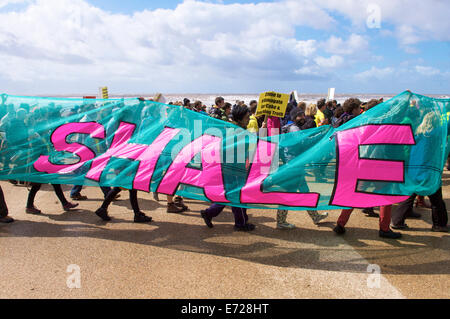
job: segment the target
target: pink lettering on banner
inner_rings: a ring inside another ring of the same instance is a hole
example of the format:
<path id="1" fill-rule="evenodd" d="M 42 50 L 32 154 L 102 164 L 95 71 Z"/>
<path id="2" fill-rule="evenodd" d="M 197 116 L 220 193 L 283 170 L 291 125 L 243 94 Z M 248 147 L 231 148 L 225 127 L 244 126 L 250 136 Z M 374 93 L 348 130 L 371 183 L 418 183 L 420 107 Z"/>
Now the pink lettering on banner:
<path id="1" fill-rule="evenodd" d="M 272 192 L 263 192 L 263 182 L 268 176 L 276 148 L 276 144 L 261 140 L 258 143 L 258 144 L 254 158 L 246 184 L 241 191 L 241 203 L 275 204 L 288 206 L 307 207 L 316 207 L 319 199 L 319 194 L 315 193 L 294 193 Z M 266 156 L 269 158 L 262 158 Z"/>
<path id="2" fill-rule="evenodd" d="M 330 202 L 331 205 L 362 208 L 388 205 L 400 202 L 406 200 L 409 196 L 389 195 L 385 195 L 356 192 L 358 180 L 382 181 L 395 182 L 404 182 L 404 163 L 401 161 L 392 161 L 377 159 L 359 159 L 359 145 L 366 145 L 387 144 L 406 145 L 414 145 L 415 143 L 412 131 L 410 125 L 367 125 L 343 131 L 337 132 L 337 154 L 338 158 L 337 169 L 338 170 L 334 193 Z"/>
<path id="3" fill-rule="evenodd" d="M 103 154 L 93 160 L 91 168 L 86 175 L 87 178 L 97 181 L 99 181 L 104 170 L 112 157 L 118 158 L 129 159 L 140 161 L 137 173 L 133 182 L 133 188 L 140 190 L 149 191 L 151 177 L 152 177 L 157 160 L 165 147 L 170 141 L 179 131 L 178 129 L 166 128 L 162 132 L 151 145 L 128 143 L 134 132 L 136 125 L 131 123 L 121 122 L 115 134 L 110 148 Z"/>
<path id="4" fill-rule="evenodd" d="M 184 147 L 175 159 L 167 171 L 157 191 L 161 193 L 172 195 L 175 193 L 178 186 L 181 183 L 203 188 L 206 196 L 211 202 L 229 202 L 226 198 L 220 161 L 220 157 L 222 142 L 221 138 L 205 134 Z M 202 163 L 202 170 L 186 167 L 199 152 L 201 153 Z M 212 158 L 216 160 L 207 160 Z"/>
<path id="5" fill-rule="evenodd" d="M 162 151 L 173 138 L 177 135 L 180 130 L 171 128 L 165 128 L 163 131 L 141 155 L 135 159 L 140 162 L 135 178 L 133 182 L 133 188 L 138 190 L 142 190 L 148 192 L 150 191 L 150 182 L 159 157 L 161 155 Z"/>
<path id="6" fill-rule="evenodd" d="M 49 156 L 40 156 L 36 162 L 33 165 L 36 170 L 40 172 L 64 174 L 73 172 L 80 167 L 86 162 L 96 157 L 96 153 L 86 146 L 78 143 L 67 143 L 66 138 L 71 134 L 77 133 L 80 134 L 89 134 L 91 138 L 105 139 L 105 133 L 104 128 L 101 124 L 93 122 L 85 122 L 83 123 L 71 123 L 65 124 L 57 128 L 51 135 L 51 141 L 53 144 L 56 151 L 64 151 L 72 153 L 76 155 L 80 158 L 78 163 L 68 165 L 66 164 L 54 164 L 49 161 Z"/>

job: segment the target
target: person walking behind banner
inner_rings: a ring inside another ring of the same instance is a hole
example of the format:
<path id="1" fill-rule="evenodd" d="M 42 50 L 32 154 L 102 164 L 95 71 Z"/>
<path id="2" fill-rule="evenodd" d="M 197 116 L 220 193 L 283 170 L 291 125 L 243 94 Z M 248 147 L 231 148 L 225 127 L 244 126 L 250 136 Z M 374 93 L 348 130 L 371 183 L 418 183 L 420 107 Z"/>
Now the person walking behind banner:
<path id="1" fill-rule="evenodd" d="M 4 196 L 3 190 L 2 189 L 0 185 L 0 223 L 10 223 L 14 222 L 14 219 L 8 216 L 8 209 Z"/>
<path id="2" fill-rule="evenodd" d="M 440 187 L 437 192 L 433 194 L 428 196 L 431 202 L 432 216 L 433 225 L 431 230 L 435 232 L 448 232 L 449 230 L 447 226 L 448 222 L 448 214 L 445 203 L 442 196 L 442 187 Z M 414 194 L 405 201 L 400 204 L 395 211 L 392 216 L 392 223 L 391 227 L 394 229 L 401 229 L 405 230 L 410 228 L 405 222 L 405 220 L 409 214 L 413 213 L 414 202 L 417 196 L 418 195 Z"/>
<path id="3" fill-rule="evenodd" d="M 267 121 L 267 136 L 279 135 L 281 132 L 280 133 L 281 126 L 281 122 L 280 118 L 272 116 L 268 116 Z M 287 222 L 287 218 L 288 212 L 287 210 L 278 209 L 277 212 L 277 228 L 280 229 L 291 229 L 295 228 L 295 225 Z"/>
<path id="4" fill-rule="evenodd" d="M 315 121 L 315 117 L 317 113 L 317 107 L 315 104 L 311 104 L 307 106 L 305 110 L 305 125 L 304 123 L 301 127 L 301 129 L 306 129 L 318 127 Z"/>
<path id="5" fill-rule="evenodd" d="M 95 211 L 95 214 L 105 221 L 110 221 L 111 217 L 108 214 L 108 208 L 111 203 L 122 190 L 120 187 L 114 187 L 108 194 L 102 204 L 100 208 Z M 146 215 L 142 212 L 140 210 L 137 197 L 137 190 L 131 189 L 129 193 L 130 202 L 134 213 L 134 222 L 139 223 L 144 223 L 151 222 L 152 218 Z"/>
<path id="6" fill-rule="evenodd" d="M 234 229 L 237 231 L 251 231 L 255 229 L 255 225 L 248 223 L 248 217 L 246 208 L 236 207 L 232 206 L 232 211 L 235 220 L 235 224 Z M 236 106 L 232 111 L 232 118 L 234 123 L 244 129 L 247 127 L 250 119 L 250 112 L 246 106 Z M 205 223 L 209 228 L 213 228 L 212 219 L 220 214 L 226 206 L 219 204 L 213 204 L 207 209 L 201 211 L 201 215 Z"/>
<path id="7" fill-rule="evenodd" d="M 326 100 L 324 99 L 319 99 L 321 100 L 317 101 L 317 112 L 315 120 L 316 122 L 317 127 L 329 124 L 329 123 L 324 113 L 326 106 Z"/>
<path id="8" fill-rule="evenodd" d="M 282 133 L 287 133 L 296 132 L 305 129 L 315 127 L 315 123 L 313 119 L 313 115 L 309 117 L 309 121 L 306 120 L 305 115 L 302 109 L 296 107 L 290 112 L 290 116 L 292 123 L 282 128 Z M 295 228 L 295 225 L 291 224 L 286 221 L 288 213 L 288 210 L 277 209 L 277 229 L 291 229 Z M 310 217 L 316 225 L 322 220 L 328 217 L 328 212 L 320 212 L 311 210 L 307 210 Z M 315 112 L 315 105 L 311 104 L 308 110 L 313 113 Z M 289 161 L 292 157 L 287 154 L 285 156 L 285 161 Z M 303 185 L 307 185 L 306 179 L 299 184 Z M 310 191 L 306 189 L 301 192 L 307 192 Z"/>
<path id="9" fill-rule="evenodd" d="M 391 216 L 392 205 L 386 206 L 380 206 L 379 223 L 379 236 L 383 238 L 396 239 L 401 238 L 401 234 L 392 231 L 389 226 L 391 221 Z M 350 98 L 344 102 L 343 108 L 344 114 L 338 119 L 336 127 L 344 124 L 357 116 L 361 113 L 361 100 L 354 98 Z M 333 230 L 336 234 L 341 235 L 346 232 L 345 227 L 354 209 L 350 208 L 351 209 L 343 209 L 338 219 L 336 227 Z"/>
<path id="10" fill-rule="evenodd" d="M 257 119 L 255 115 L 257 110 L 257 102 L 256 100 L 252 100 L 249 105 L 250 116 L 250 120 L 248 126 L 247 125 L 247 130 L 252 133 L 258 134 L 259 130 L 258 120 Z"/>
<path id="11" fill-rule="evenodd" d="M 31 183 L 31 189 L 29 192 L 26 208 L 26 213 L 31 214 L 35 214 L 37 215 L 42 213 L 41 210 L 37 209 L 34 205 L 34 200 L 37 193 L 40 189 L 42 185 L 41 183 Z M 62 189 L 61 185 L 57 184 L 51 184 L 53 188 L 65 211 L 69 211 L 74 208 L 78 206 L 80 204 L 75 204 L 67 201 L 62 190 Z"/>
<path id="12" fill-rule="evenodd" d="M 409 165 L 413 167 L 418 166 L 419 163 L 433 163 L 435 158 L 432 148 L 435 145 L 429 144 L 430 138 L 439 134 L 441 126 L 439 117 L 432 111 L 424 115 L 422 123 L 417 128 L 415 132 L 415 146 L 411 149 Z M 428 196 L 431 202 L 432 216 L 433 224 L 432 231 L 447 232 L 448 215 L 445 203 L 442 197 L 442 180 L 441 183 L 441 187 L 433 194 Z M 416 196 L 415 193 L 399 206 L 395 213 L 392 221 L 393 227 L 399 229 L 407 229 L 408 227 L 405 223 L 406 218 L 416 215 L 413 211 L 414 200 Z M 416 170 L 413 176 L 417 184 L 421 183 L 426 176 L 423 170 Z"/>

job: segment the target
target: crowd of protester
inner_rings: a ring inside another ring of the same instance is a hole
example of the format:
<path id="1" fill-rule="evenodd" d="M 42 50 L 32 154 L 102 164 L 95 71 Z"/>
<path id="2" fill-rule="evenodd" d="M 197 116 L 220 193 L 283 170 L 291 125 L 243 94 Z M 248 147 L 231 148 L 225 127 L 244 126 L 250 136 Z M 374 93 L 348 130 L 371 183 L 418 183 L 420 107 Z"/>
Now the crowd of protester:
<path id="1" fill-rule="evenodd" d="M 244 101 L 237 101 L 233 104 L 226 102 L 223 97 L 217 97 L 213 106 L 207 107 L 200 101 L 191 102 L 187 97 L 182 101 L 170 102 L 169 104 L 177 105 L 216 119 L 234 124 L 255 134 L 259 133 L 261 129 L 265 130 L 268 136 L 307 130 L 326 125 L 330 125 L 336 128 L 350 121 L 364 112 L 382 103 L 384 99 L 373 99 L 363 104 L 358 98 L 349 98 L 341 105 L 336 100 L 328 101 L 321 99 L 314 103 L 309 104 L 292 100 L 288 104 L 286 114 L 283 118 L 260 116 L 256 116 L 258 101 L 252 100 L 247 106 Z M 378 214 L 372 207 L 361 210 L 366 216 L 379 218 L 379 237 L 396 239 L 401 237 L 401 233 L 392 231 L 391 228 L 405 230 L 409 228 L 405 222 L 406 218 L 421 218 L 421 215 L 413 210 L 414 206 L 431 209 L 433 225 L 431 231 L 448 232 L 448 217 L 441 187 L 436 193 L 429 196 L 431 204 L 427 203 L 422 196 L 413 195 L 400 205 L 392 212 L 392 205 L 380 207 Z M 27 122 L 26 117 L 27 112 L 37 112 L 39 116 L 32 117 L 44 121 L 55 116 L 63 116 L 64 110 L 56 106 L 52 108 L 39 108 L 31 109 L 27 104 L 16 111 L 6 104 L 0 111 L 0 124 L 1 148 L 8 147 L 7 143 L 20 145 L 27 136 L 26 126 L 37 124 Z M 105 198 L 102 204 L 95 213 L 105 221 L 109 221 L 108 208 L 111 202 L 118 199 L 121 188 L 101 187 Z M 239 231 L 251 231 L 255 229 L 255 225 L 249 223 L 247 209 L 239 207 L 232 207 L 232 211 L 235 221 L 235 229 Z M 28 183 L 13 180 L 9 181 L 15 185 L 21 183 L 29 186 L 29 194 L 26 206 L 26 214 L 43 214 L 34 204 L 35 195 L 42 186 L 38 183 Z M 134 215 L 134 221 L 140 223 L 152 222 L 152 218 L 144 214 L 139 208 L 137 190 L 130 190 L 130 200 Z M 167 196 L 167 213 L 182 213 L 190 209 L 184 204 L 182 196 Z M 205 223 L 208 227 L 213 228 L 212 220 L 222 212 L 225 206 L 213 203 L 209 208 L 200 212 Z M 85 121 L 94 121 L 93 116 L 102 117 L 102 112 L 88 112 L 96 106 L 93 104 L 86 104 L 66 111 L 65 116 L 75 113 L 86 113 Z M 354 209 L 343 209 L 333 231 L 340 236 L 346 232 L 345 226 Z M 79 204 L 67 201 L 60 185 L 52 185 L 57 196 L 64 210 L 69 211 Z M 0 186 L 0 223 L 10 223 L 14 221 L 8 214 L 8 210 L 2 190 Z M 296 226 L 287 222 L 288 211 L 279 209 L 277 213 L 277 229 L 292 229 Z M 81 194 L 82 186 L 74 185 L 70 194 L 71 199 L 75 201 L 88 200 L 87 196 Z M 328 212 L 307 211 L 314 223 L 318 224 L 324 219 L 328 217 Z M 8 167 L 13 159 L 9 158 L 0 158 L 3 168 Z M 318 172 L 316 178 L 319 183 L 323 179 L 322 172 Z M 154 199 L 159 201 L 159 196 L 155 192 Z M 34 140 L 39 142 L 40 136 L 35 136 Z M 42 147 L 45 143 L 37 143 Z M 288 156 L 285 161 L 289 160 Z"/>

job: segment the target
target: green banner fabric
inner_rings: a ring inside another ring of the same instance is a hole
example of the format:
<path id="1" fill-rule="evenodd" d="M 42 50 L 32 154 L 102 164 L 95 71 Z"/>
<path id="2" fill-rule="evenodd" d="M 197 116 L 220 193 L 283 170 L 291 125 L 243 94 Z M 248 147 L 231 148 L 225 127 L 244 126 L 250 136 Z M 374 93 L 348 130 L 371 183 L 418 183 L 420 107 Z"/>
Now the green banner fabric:
<path id="1" fill-rule="evenodd" d="M 448 155 L 448 115 L 450 111 L 450 100 L 434 99 L 407 91 L 361 114 L 338 128 L 327 126 L 268 137 L 260 137 L 232 124 L 177 106 L 135 99 L 118 99 L 98 100 L 26 97 L 2 95 L 0 132 L 1 138 L 0 163 L 0 179 L 45 183 L 96 186 L 117 186 L 129 189 L 179 195 L 189 198 L 241 207 L 297 210 L 314 209 L 321 210 L 345 207 L 373 207 L 401 202 L 411 194 L 430 195 L 440 187 L 443 167 Z"/>

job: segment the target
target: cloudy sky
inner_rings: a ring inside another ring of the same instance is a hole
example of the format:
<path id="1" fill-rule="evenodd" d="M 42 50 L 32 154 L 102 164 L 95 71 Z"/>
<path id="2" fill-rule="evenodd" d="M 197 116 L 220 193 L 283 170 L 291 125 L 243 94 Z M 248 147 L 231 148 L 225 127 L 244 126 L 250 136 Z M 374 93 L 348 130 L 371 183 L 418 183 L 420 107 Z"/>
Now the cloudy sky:
<path id="1" fill-rule="evenodd" d="M 336 87 L 338 93 L 400 93 L 406 89 L 425 94 L 450 94 L 450 1 L 444 0 L 344 0 L 224 1 L 62 0 L 0 0 L 0 92 L 25 95 L 38 94 L 96 93 L 99 86 L 107 85 L 111 93 L 257 93 L 269 90 L 285 92 L 295 89 L 302 93 L 325 93 L 328 87 Z"/>

